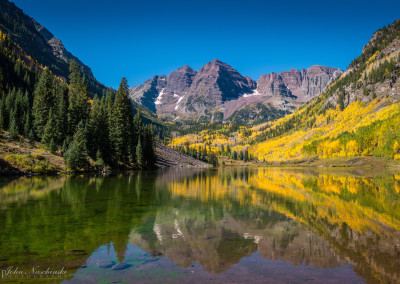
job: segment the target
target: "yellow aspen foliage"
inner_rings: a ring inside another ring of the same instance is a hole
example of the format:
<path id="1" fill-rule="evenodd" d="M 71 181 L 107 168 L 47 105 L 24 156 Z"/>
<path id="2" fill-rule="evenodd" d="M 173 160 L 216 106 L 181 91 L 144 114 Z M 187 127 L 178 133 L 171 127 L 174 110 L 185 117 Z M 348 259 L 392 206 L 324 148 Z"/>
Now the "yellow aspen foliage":
<path id="1" fill-rule="evenodd" d="M 394 155 L 398 154 L 400 149 L 400 145 L 398 141 L 397 140 L 394 142 L 393 149 L 393 153 Z"/>
<path id="2" fill-rule="evenodd" d="M 340 152 L 341 152 L 342 148 L 339 140 L 332 141 L 326 140 L 318 145 L 317 150 L 318 155 L 322 158 L 337 157 L 338 157 Z"/>
<path id="3" fill-rule="evenodd" d="M 347 156 L 350 157 L 355 156 L 359 154 L 359 148 L 357 142 L 354 140 L 352 140 L 348 142 L 346 146 Z"/>

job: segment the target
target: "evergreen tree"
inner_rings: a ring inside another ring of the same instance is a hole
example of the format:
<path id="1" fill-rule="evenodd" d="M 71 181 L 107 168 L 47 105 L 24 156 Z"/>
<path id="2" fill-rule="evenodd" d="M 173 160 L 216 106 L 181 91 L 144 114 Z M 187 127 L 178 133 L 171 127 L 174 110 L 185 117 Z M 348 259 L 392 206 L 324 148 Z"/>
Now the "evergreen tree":
<path id="1" fill-rule="evenodd" d="M 143 167 L 144 165 L 145 158 L 144 157 L 143 146 L 141 137 L 139 135 L 138 145 L 137 143 L 136 152 L 136 161 L 138 166 Z"/>
<path id="2" fill-rule="evenodd" d="M 61 145 L 65 139 L 67 135 L 68 131 L 68 104 L 67 91 L 66 86 L 62 85 L 58 88 L 57 95 L 57 103 L 56 110 L 54 113 L 53 112 L 56 125 L 57 132 L 55 140 L 57 144 Z"/>
<path id="3" fill-rule="evenodd" d="M 68 150 L 66 138 L 63 142 L 61 150 L 61 155 L 64 156 L 65 156 Z"/>
<path id="4" fill-rule="evenodd" d="M 19 133 L 16 116 L 15 113 L 17 112 L 13 111 L 12 111 L 10 115 L 10 121 L 9 134 L 9 138 L 14 140 L 18 139 L 19 135 Z"/>
<path id="5" fill-rule="evenodd" d="M 32 129 L 32 118 L 33 120 L 31 113 L 29 109 L 28 109 L 25 115 L 24 126 L 23 130 L 23 134 L 25 137 L 29 137 L 29 134 Z"/>
<path id="6" fill-rule="evenodd" d="M 3 129 L 8 129 L 8 125 L 9 115 L 6 105 L 6 103 L 5 99 L 0 99 L 0 121 L 1 119 Z"/>
<path id="7" fill-rule="evenodd" d="M 43 134 L 44 128 L 48 120 L 50 110 L 54 105 L 54 100 L 55 100 L 53 91 L 52 78 L 50 71 L 46 67 L 41 75 L 38 83 L 36 86 L 34 94 L 34 99 L 32 112 L 34 117 L 34 125 L 36 134 L 41 138 Z"/>
<path id="8" fill-rule="evenodd" d="M 110 163 L 111 158 L 109 138 L 108 140 L 109 130 L 106 106 L 105 103 L 105 98 L 100 101 L 96 94 L 93 100 L 90 112 L 88 124 L 88 150 L 89 156 L 96 160 L 97 156 L 97 153 L 100 152 L 101 157 Z"/>
<path id="9" fill-rule="evenodd" d="M 88 87 L 84 77 L 81 77 L 80 69 L 75 60 L 72 60 L 70 64 L 70 77 L 69 99 L 68 114 L 69 132 L 73 134 L 77 126 L 80 121 L 84 121 L 88 116 L 89 106 Z"/>
<path id="10" fill-rule="evenodd" d="M 237 153 L 238 152 L 234 151 L 232 157 L 234 160 L 237 160 Z"/>
<path id="11" fill-rule="evenodd" d="M 244 160 L 245 162 L 249 161 L 249 154 L 247 148 L 244 152 Z"/>
<path id="12" fill-rule="evenodd" d="M 208 157 L 207 162 L 211 164 L 215 167 L 216 166 L 218 166 L 218 158 L 213 154 L 209 154 Z"/>
<path id="13" fill-rule="evenodd" d="M 156 160 L 157 160 L 154 148 L 154 135 L 152 127 L 152 125 L 148 125 L 145 129 L 143 138 L 144 138 L 143 148 L 144 154 L 144 158 L 146 167 L 150 169 L 155 167 L 156 165 Z"/>
<path id="14" fill-rule="evenodd" d="M 342 89 L 339 91 L 338 100 L 338 104 L 341 111 L 345 110 L 344 109 L 344 105 L 345 93 L 344 89 Z"/>
<path id="15" fill-rule="evenodd" d="M 51 139 L 51 141 L 49 145 L 49 149 L 51 153 L 55 154 L 58 148 L 57 144 L 56 144 L 54 139 Z"/>
<path id="16" fill-rule="evenodd" d="M 4 121 L 4 117 L 3 113 L 4 111 L 2 107 L 2 103 L 3 105 L 2 101 L 4 101 L 0 99 L 0 134 L 5 128 Z"/>
<path id="17" fill-rule="evenodd" d="M 102 160 L 102 155 L 99 149 L 96 154 L 96 165 L 100 167 L 104 167 L 105 164 L 103 158 Z"/>
<path id="18" fill-rule="evenodd" d="M 84 168 L 88 165 L 87 154 L 86 142 L 85 131 L 85 127 L 82 120 L 78 125 L 72 141 L 64 157 L 66 165 L 70 168 L 74 170 Z"/>
<path id="19" fill-rule="evenodd" d="M 52 110 L 50 110 L 49 117 L 48 121 L 44 129 L 41 142 L 44 144 L 50 149 L 51 142 L 55 143 L 55 139 L 57 138 L 57 127 L 56 122 L 54 118 Z"/>
<path id="20" fill-rule="evenodd" d="M 117 160 L 127 163 L 129 158 L 132 154 L 135 148 L 133 138 L 133 125 L 132 127 L 133 118 L 131 101 L 129 99 L 129 95 L 128 86 L 126 78 L 122 78 L 120 85 L 115 97 L 114 106 L 112 110 L 111 126 L 110 131 L 110 139 L 111 139 Z"/>
<path id="21" fill-rule="evenodd" d="M 135 130 L 139 133 L 142 133 L 143 129 L 143 120 L 142 116 L 141 109 L 139 108 L 134 118 L 134 122 L 133 122 Z"/>

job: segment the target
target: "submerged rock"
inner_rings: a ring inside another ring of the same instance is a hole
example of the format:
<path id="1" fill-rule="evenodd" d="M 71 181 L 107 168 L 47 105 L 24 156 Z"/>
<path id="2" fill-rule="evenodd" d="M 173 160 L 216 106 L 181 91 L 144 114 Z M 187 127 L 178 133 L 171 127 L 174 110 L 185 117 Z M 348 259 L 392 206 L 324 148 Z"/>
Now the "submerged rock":
<path id="1" fill-rule="evenodd" d="M 124 263 L 119 263 L 111 267 L 112 270 L 121 270 L 131 267 L 132 265 Z"/>
<path id="2" fill-rule="evenodd" d="M 100 261 L 96 263 L 98 267 L 103 268 L 107 268 L 112 267 L 115 263 L 112 261 L 106 260 L 108 261 Z"/>

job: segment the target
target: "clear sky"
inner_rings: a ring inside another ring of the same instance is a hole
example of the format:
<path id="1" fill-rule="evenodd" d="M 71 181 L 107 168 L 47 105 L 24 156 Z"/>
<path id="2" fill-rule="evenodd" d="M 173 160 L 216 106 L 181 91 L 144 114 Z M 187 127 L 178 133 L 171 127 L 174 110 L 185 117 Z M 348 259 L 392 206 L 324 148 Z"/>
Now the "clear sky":
<path id="1" fill-rule="evenodd" d="M 155 0 L 132 1 L 126 0 L 33 0 L 11 0 L 28 14 L 50 30 L 57 38 L 61 39 L 67 49 L 89 66 L 98 80 L 108 86 L 117 87 L 122 77 L 127 77 L 131 86 L 139 84 L 156 74 L 164 75 L 186 64 L 197 70 L 206 63 L 216 58 L 229 64 L 242 74 L 249 76 L 256 80 L 262 74 L 287 70 L 294 68 L 301 69 L 317 64 L 345 69 L 353 59 L 360 54 L 363 46 L 377 29 L 394 21 L 400 16 L 400 0 L 322 1 L 294 0 L 257 1 L 187 0 L 183 1 L 165 0 L 161 1 Z"/>

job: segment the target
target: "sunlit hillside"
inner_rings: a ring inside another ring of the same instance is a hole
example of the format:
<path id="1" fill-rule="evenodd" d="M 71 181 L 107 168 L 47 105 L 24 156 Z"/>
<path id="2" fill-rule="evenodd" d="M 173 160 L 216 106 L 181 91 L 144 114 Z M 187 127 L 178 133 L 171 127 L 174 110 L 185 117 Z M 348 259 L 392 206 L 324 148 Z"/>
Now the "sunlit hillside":
<path id="1" fill-rule="evenodd" d="M 298 108 L 294 113 L 275 121 L 253 126 L 239 127 L 232 125 L 225 125 L 175 138 L 169 144 L 174 147 L 182 147 L 186 152 L 207 150 L 216 154 L 232 156 L 234 152 L 240 153 L 247 150 L 250 156 L 260 161 L 271 162 L 291 161 L 309 159 L 343 158 L 347 157 L 368 156 L 384 157 L 391 159 L 400 159 L 400 133 L 399 129 L 400 115 L 400 105 L 398 101 L 400 97 L 400 82 L 398 78 L 400 74 L 400 20 L 391 25 L 377 31 L 365 47 L 361 55 L 351 62 L 350 66 L 342 76 L 330 85 L 322 95 Z"/>

